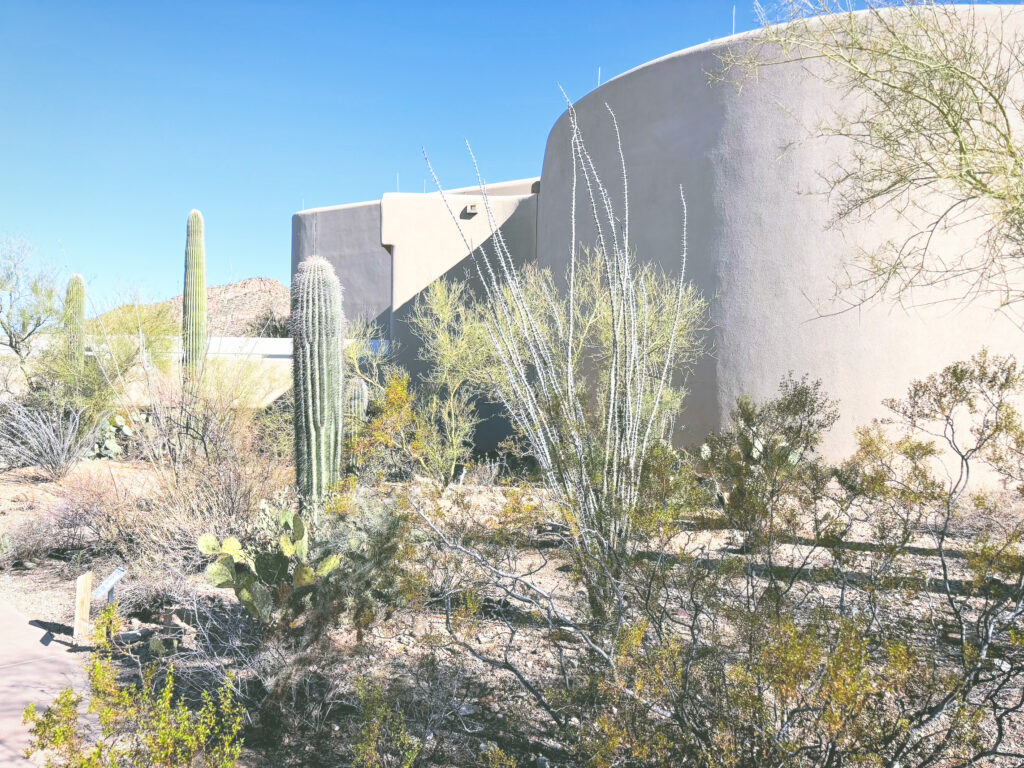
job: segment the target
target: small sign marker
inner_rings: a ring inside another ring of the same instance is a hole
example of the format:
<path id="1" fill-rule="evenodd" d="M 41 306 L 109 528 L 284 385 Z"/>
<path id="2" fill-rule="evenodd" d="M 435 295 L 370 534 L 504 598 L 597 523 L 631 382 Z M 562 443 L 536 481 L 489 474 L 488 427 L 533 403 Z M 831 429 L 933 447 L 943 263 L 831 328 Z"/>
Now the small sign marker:
<path id="1" fill-rule="evenodd" d="M 126 570 L 121 567 L 116 567 L 92 593 L 93 598 L 99 600 L 106 599 L 108 604 L 113 603 L 113 596 L 114 588 L 126 574 Z"/>

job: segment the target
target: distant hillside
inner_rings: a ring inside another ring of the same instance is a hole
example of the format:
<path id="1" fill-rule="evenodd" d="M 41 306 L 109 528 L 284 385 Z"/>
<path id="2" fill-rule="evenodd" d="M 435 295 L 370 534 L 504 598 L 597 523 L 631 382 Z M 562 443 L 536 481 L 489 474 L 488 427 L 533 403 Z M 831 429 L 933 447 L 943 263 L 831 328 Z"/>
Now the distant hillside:
<path id="1" fill-rule="evenodd" d="M 256 277 L 221 286 L 215 286 L 207 288 L 209 321 L 209 332 L 211 336 L 277 336 L 286 335 L 287 321 L 290 314 L 290 294 L 288 288 L 276 280 L 260 277 Z M 175 323 L 181 324 L 182 296 L 177 296 L 167 301 L 146 306 L 156 311 L 165 308 L 171 312 Z"/>

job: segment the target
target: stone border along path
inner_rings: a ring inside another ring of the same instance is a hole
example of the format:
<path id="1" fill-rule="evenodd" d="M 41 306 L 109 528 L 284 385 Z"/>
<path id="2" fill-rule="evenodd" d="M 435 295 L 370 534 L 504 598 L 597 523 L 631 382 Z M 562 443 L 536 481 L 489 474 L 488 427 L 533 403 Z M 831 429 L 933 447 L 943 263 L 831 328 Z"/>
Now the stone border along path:
<path id="1" fill-rule="evenodd" d="M 25 768 L 33 763 L 23 757 L 23 750 L 28 746 L 29 738 L 28 731 L 22 723 L 22 710 L 33 701 L 39 708 L 50 704 L 62 688 L 72 685 L 80 690 L 84 687 L 85 677 L 83 665 L 88 653 L 71 650 L 71 637 L 66 634 L 53 634 L 42 625 L 38 625 L 7 604 L 0 602 L 0 768 Z"/>

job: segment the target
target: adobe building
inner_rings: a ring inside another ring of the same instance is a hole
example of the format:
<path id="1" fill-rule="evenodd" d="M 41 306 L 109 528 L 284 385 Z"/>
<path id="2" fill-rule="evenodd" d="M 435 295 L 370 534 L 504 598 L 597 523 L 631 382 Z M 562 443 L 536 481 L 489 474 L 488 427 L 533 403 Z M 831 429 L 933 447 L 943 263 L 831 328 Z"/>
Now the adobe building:
<path id="1" fill-rule="evenodd" d="M 845 147 L 836 139 L 810 138 L 809 127 L 843 107 L 844 95 L 796 62 L 768 68 L 741 89 L 708 81 L 726 47 L 742 44 L 750 33 L 679 51 L 641 66 L 599 86 L 574 105 L 587 148 L 622 211 L 618 148 L 605 104 L 616 113 L 628 177 L 631 240 L 640 258 L 656 261 L 667 271 L 678 273 L 681 230 L 679 188 L 685 190 L 689 215 L 688 276 L 711 302 L 710 352 L 691 375 L 682 442 L 692 444 L 726 425 L 737 396 L 771 397 L 787 372 L 819 379 L 840 404 L 842 419 L 828 436 L 822 453 L 834 459 L 850 453 L 854 427 L 884 415 L 883 398 L 902 395 L 910 382 L 977 352 L 983 345 L 1003 355 L 1020 349 L 1022 329 L 988 305 L 936 301 L 942 294 L 929 295 L 929 304 L 905 309 L 883 301 L 834 315 L 834 279 L 857 250 L 899 235 L 904 225 L 884 213 L 859 224 L 830 229 L 831 206 L 818 179 L 842 158 Z M 293 217 L 292 268 L 314 251 L 332 261 L 344 286 L 347 312 L 378 320 L 400 337 L 400 315 L 431 281 L 447 275 L 465 277 L 472 258 L 439 194 L 386 194 L 378 201 L 303 211 Z M 524 262 L 535 259 L 558 275 L 564 274 L 569 250 L 572 162 L 568 114 L 560 116 L 547 138 L 541 178 L 488 186 L 490 204 L 511 252 Z M 492 236 L 478 188 L 447 192 L 463 229 L 474 247 Z M 590 244 L 583 190 L 579 190 L 578 242 Z M 978 6 L 972 10 L 982 19 L 1006 13 L 1006 7 Z"/>

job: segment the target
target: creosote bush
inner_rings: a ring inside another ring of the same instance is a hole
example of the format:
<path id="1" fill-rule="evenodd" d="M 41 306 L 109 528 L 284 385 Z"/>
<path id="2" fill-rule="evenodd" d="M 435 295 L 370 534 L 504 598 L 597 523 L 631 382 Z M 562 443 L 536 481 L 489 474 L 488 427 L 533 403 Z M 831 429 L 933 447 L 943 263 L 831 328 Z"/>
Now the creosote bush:
<path id="1" fill-rule="evenodd" d="M 27 754 L 44 753 L 48 768 L 92 768 L 100 766 L 162 766 L 168 768 L 229 768 L 236 765 L 241 751 L 242 711 L 227 685 L 213 695 L 204 692 L 199 708 L 191 709 L 175 695 L 173 667 L 160 676 L 156 667 L 140 669 L 141 682 L 122 683 L 117 664 L 118 650 L 107 637 L 119 631 L 115 608 L 104 609 L 96 624 L 93 652 L 87 666 L 89 685 L 87 712 L 96 719 L 98 727 L 92 727 L 79 710 L 84 698 L 70 688 L 62 689 L 53 705 L 40 712 L 33 704 L 25 710 L 24 721 L 31 728 L 32 738 Z"/>

